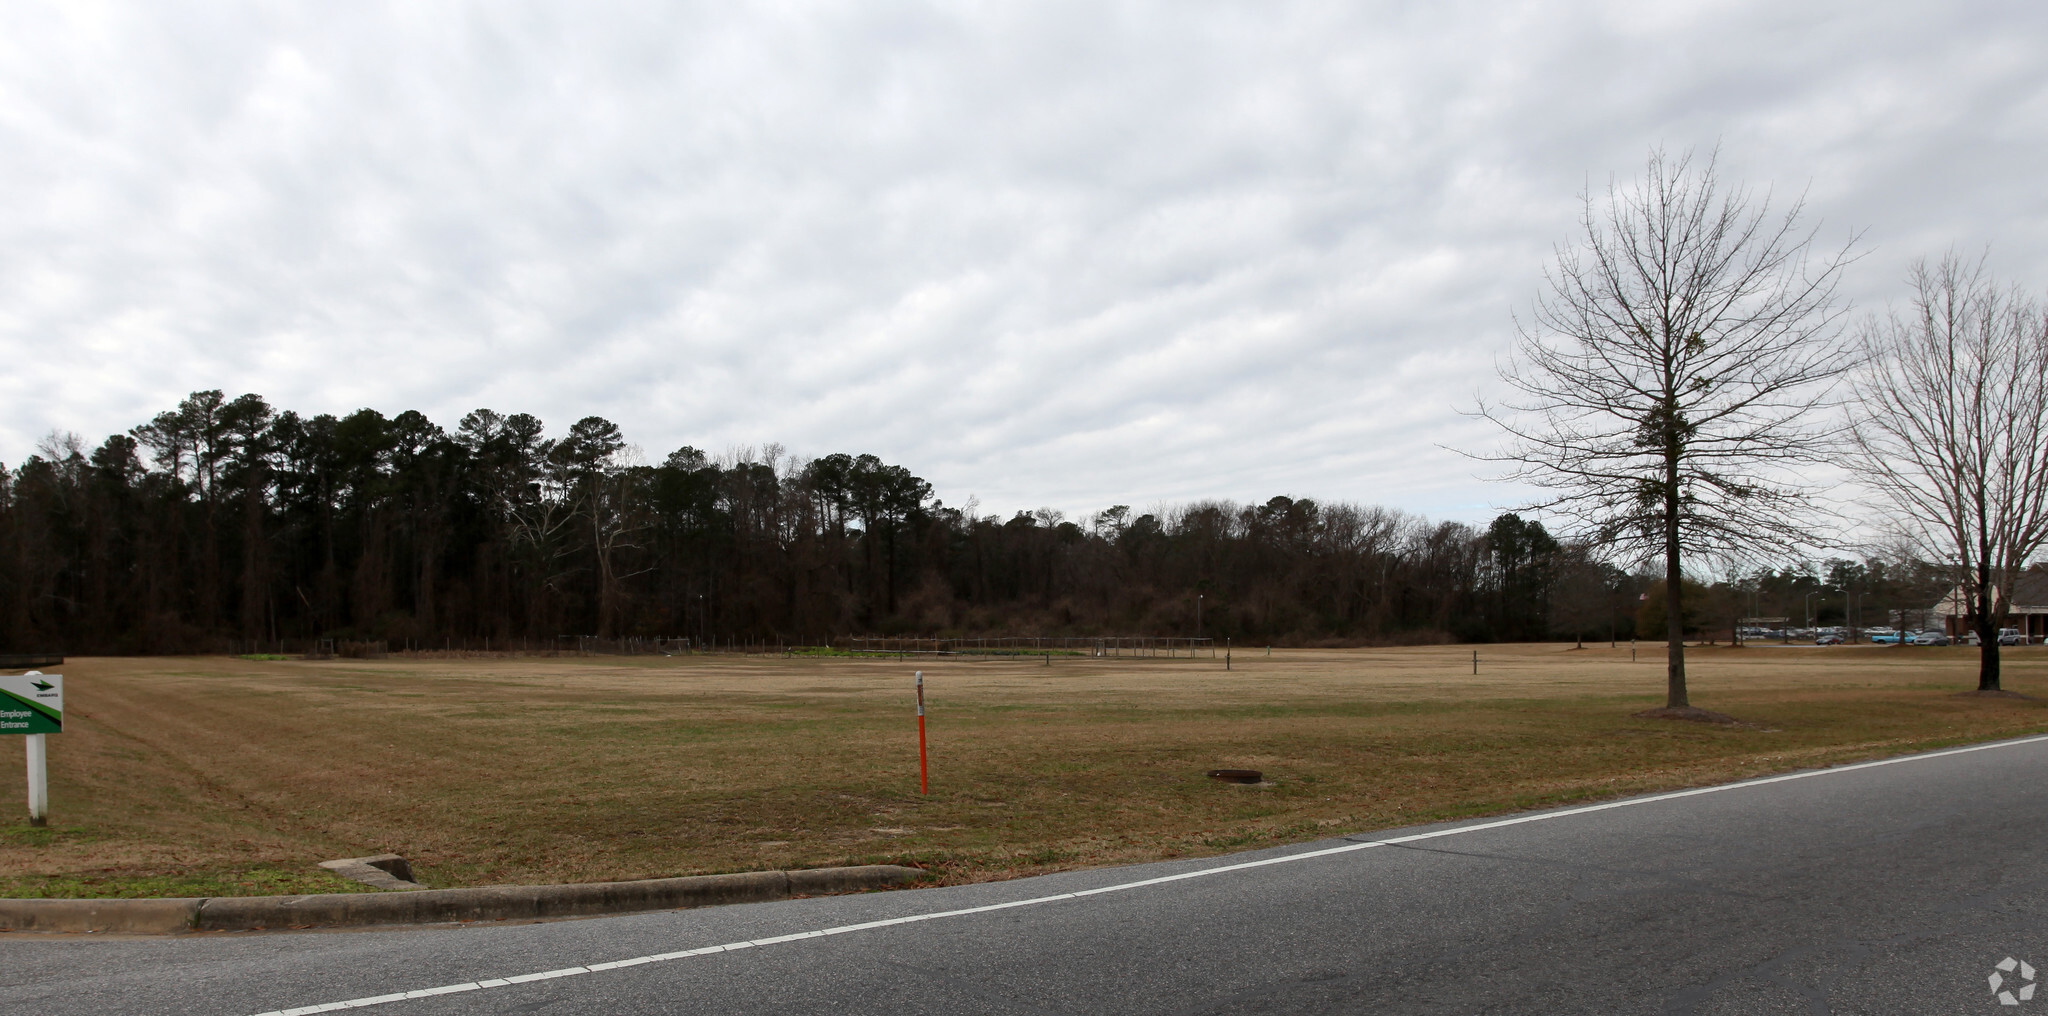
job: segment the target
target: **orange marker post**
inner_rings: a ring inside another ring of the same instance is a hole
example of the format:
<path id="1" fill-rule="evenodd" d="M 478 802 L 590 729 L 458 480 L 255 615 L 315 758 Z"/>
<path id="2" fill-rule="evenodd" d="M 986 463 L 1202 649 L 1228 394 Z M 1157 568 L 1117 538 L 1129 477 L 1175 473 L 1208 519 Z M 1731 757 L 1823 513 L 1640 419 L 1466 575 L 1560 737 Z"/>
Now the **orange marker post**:
<path id="1" fill-rule="evenodd" d="M 925 725 L 924 682 L 922 672 L 918 671 L 916 675 L 917 710 L 920 763 L 920 772 L 921 794 L 929 795 L 929 788 Z"/>

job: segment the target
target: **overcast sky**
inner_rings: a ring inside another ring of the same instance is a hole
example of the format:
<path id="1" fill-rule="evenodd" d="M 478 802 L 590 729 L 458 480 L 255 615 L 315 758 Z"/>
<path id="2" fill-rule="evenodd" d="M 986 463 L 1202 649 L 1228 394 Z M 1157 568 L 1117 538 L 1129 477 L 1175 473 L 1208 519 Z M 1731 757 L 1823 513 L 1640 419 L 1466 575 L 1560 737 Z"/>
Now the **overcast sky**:
<path id="1" fill-rule="evenodd" d="M 1638 174 L 1650 146 L 1720 148 L 1725 175 L 1806 200 L 1826 239 L 1866 232 L 1845 292 L 1867 309 L 1897 298 L 1908 261 L 1958 244 L 2039 293 L 2048 281 L 2048 3 L 2019 2 L 1167 3 L 519 4 L 98 4 L 0 5 L 0 460 L 14 466 L 54 429 L 101 441 L 202 388 L 255 393 L 301 413 L 420 409 L 447 427 L 473 407 L 536 413 L 557 433 L 585 414 L 614 419 L 652 460 L 685 443 L 713 452 L 779 441 L 796 455 L 870 451 L 925 476 L 951 505 L 978 495 L 983 513 L 1289 494 L 1374 503 L 1479 522 L 1519 496 L 1441 446 L 1489 449 L 1497 438 L 1459 413 L 1491 379 L 1554 243 L 1572 238 L 1581 190 Z"/>

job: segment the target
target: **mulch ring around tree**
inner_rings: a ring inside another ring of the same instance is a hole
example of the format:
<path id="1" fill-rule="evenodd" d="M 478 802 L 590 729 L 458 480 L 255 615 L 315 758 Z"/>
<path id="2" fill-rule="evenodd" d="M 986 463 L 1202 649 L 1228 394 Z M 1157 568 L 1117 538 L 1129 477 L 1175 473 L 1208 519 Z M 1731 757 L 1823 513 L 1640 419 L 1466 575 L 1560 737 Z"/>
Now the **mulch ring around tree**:
<path id="1" fill-rule="evenodd" d="M 1950 697 L 1965 698 L 1992 698 L 2031 701 L 2040 701 L 2037 697 L 2002 689 L 1993 690 L 1973 690 L 1956 693 Z"/>
<path id="2" fill-rule="evenodd" d="M 1641 711 L 1631 715 L 1637 718 L 1654 719 L 1665 719 L 1714 724 L 1724 726 L 1761 729 L 1759 725 L 1740 720 L 1725 714 L 1688 706 L 1686 707 L 1662 707 Z"/>

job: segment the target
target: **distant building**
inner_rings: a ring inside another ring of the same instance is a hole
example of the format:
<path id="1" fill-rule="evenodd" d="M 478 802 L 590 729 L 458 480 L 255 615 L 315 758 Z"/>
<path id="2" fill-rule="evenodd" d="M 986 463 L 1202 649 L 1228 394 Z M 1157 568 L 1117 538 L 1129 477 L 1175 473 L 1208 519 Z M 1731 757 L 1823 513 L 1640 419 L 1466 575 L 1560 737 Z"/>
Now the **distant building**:
<path id="1" fill-rule="evenodd" d="M 2015 584 L 2003 627 L 2015 628 L 2025 635 L 2030 644 L 2048 641 L 2048 574 L 2031 570 L 2019 576 Z M 1945 631 L 1953 638 L 1964 637 L 1971 629 L 1974 622 L 1965 607 L 1966 599 L 1959 585 L 1935 606 L 1933 612 L 1943 620 Z"/>

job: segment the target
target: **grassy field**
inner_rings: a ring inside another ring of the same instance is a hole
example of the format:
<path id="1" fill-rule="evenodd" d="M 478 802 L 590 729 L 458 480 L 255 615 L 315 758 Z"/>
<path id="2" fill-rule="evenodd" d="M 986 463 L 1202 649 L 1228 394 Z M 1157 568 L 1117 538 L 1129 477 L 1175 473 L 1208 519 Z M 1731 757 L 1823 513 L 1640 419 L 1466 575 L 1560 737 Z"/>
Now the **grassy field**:
<path id="1" fill-rule="evenodd" d="M 601 880 L 868 862 L 920 863 L 946 881 L 974 881 L 1056 869 L 1199 855 L 1426 821 L 1692 785 L 2048 729 L 2048 703 L 1956 696 L 1974 685 L 1974 650 L 1963 648 L 1704 648 L 1691 653 L 1695 704 L 1749 721 L 1738 729 L 1630 717 L 1661 702 L 1662 652 L 1543 645 L 1480 647 L 1480 674 L 1471 674 L 1471 646 L 1245 653 L 1228 674 L 1216 660 L 653 658 L 271 661 L 216 657 L 75 659 L 66 663 L 67 731 L 51 737 L 53 827 L 26 826 L 20 742 L 0 738 L 0 896 L 216 895 L 357 890 L 313 866 L 318 860 L 396 850 L 433 886 Z M 918 795 L 911 669 L 926 671 L 933 793 Z M 2048 697 L 2048 649 L 2008 651 L 2007 688 Z M 1263 769 L 1268 785 L 1235 787 L 1203 778 L 1214 767 Z"/>

